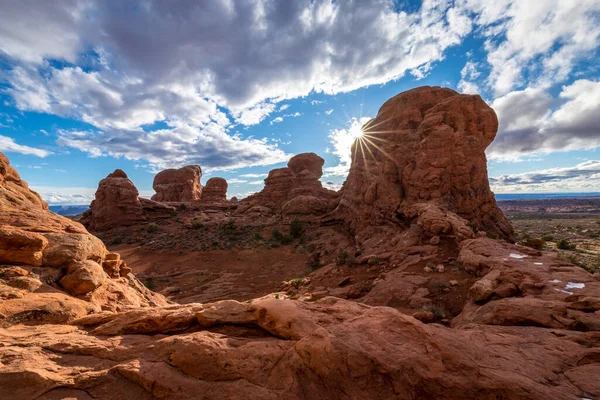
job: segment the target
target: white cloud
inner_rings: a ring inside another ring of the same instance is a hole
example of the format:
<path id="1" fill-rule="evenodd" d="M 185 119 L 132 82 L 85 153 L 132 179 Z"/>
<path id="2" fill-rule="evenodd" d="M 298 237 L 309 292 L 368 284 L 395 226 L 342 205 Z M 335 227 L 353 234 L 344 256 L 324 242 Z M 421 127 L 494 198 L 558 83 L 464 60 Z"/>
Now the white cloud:
<path id="1" fill-rule="evenodd" d="M 53 153 L 49 151 L 24 145 L 20 145 L 15 142 L 14 139 L 6 136 L 0 135 L 0 151 L 5 152 L 13 152 L 28 155 L 33 155 L 39 157 L 45 157 Z"/>
<path id="2" fill-rule="evenodd" d="M 334 109 L 328 109 L 330 110 L 326 110 L 325 113 L 328 115 L 332 114 L 334 111 Z"/>
<path id="3" fill-rule="evenodd" d="M 283 118 L 281 117 L 278 117 L 274 118 L 274 119 L 270 121 L 270 125 L 273 125 L 275 123 L 279 123 L 283 121 Z"/>
<path id="4" fill-rule="evenodd" d="M 572 71 L 576 61 L 588 57 L 594 61 L 594 50 L 597 46 L 600 35 L 600 26 L 597 13 L 600 9 L 600 2 L 593 0 L 566 1 L 556 0 L 533 1 L 499 0 L 492 2 L 484 0 L 465 0 L 460 4 L 465 11 L 475 13 L 475 22 L 487 39 L 485 48 L 487 52 L 487 61 L 492 69 L 487 82 L 498 96 L 506 94 L 525 83 L 527 73 L 535 77 L 529 81 L 537 81 L 537 86 L 545 86 L 564 81 Z"/>
<path id="5" fill-rule="evenodd" d="M 536 171 L 518 174 L 507 174 L 496 177 L 490 178 L 490 183 L 494 191 L 498 193 L 523 192 L 582 192 L 597 191 L 600 186 L 600 160 L 590 160 L 572 167 L 555 168 Z"/>
<path id="6" fill-rule="evenodd" d="M 78 187 L 60 187 L 38 186 L 34 185 L 30 187 L 38 193 L 44 200 L 50 204 L 89 204 L 95 197 L 96 188 Z"/>
<path id="7" fill-rule="evenodd" d="M 472 81 L 477 79 L 481 74 L 478 70 L 478 63 L 471 61 L 467 61 L 465 65 L 461 71 L 461 79 L 457 86 L 459 92 L 463 93 L 472 94 L 477 94 L 481 92 L 477 84 Z"/>
<path id="8" fill-rule="evenodd" d="M 579 149 L 590 149 L 600 146 L 600 133 L 597 129 L 600 125 L 600 81 L 579 80 L 563 87 L 558 98 L 554 98 L 543 88 L 528 88 L 524 90 L 512 92 L 495 100 L 491 106 L 496 110 L 499 120 L 499 131 L 497 137 L 488 150 L 488 155 L 492 158 L 517 160 L 527 155 Z"/>
<path id="9" fill-rule="evenodd" d="M 324 168 L 324 177 L 339 176 L 347 176 L 352 161 L 351 154 L 351 147 L 355 140 L 362 135 L 362 126 L 371 119 L 367 117 L 363 117 L 361 118 L 352 118 L 349 122 L 348 128 L 342 129 L 337 129 L 330 131 L 329 138 L 332 144 L 333 148 L 331 152 L 339 158 L 339 162 L 336 166 Z"/>
<path id="10" fill-rule="evenodd" d="M 264 185 L 264 180 L 258 180 L 256 181 L 252 181 L 247 184 L 254 185 Z"/>
<path id="11" fill-rule="evenodd" d="M 247 173 L 249 174 L 244 174 L 240 175 L 240 177 L 245 178 L 259 178 L 263 177 L 266 178 L 268 174 L 264 173 Z"/>
<path id="12" fill-rule="evenodd" d="M 249 182 L 246 180 L 235 178 L 230 178 L 232 179 L 227 179 L 228 184 L 236 184 Z"/>

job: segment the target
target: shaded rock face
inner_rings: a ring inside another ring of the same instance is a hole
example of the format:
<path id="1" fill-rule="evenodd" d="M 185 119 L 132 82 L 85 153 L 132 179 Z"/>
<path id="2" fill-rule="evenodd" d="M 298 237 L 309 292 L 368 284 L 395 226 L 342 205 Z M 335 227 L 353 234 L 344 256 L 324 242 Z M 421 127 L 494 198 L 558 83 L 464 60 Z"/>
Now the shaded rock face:
<path id="1" fill-rule="evenodd" d="M 117 226 L 126 226 L 135 224 L 144 220 L 143 207 L 138 197 L 139 193 L 132 181 L 130 181 L 124 171 L 117 169 L 100 182 L 95 195 L 95 200 L 91 202 L 90 209 L 91 216 L 88 223 L 86 218 L 86 224 L 91 230 L 102 231 Z"/>
<path id="2" fill-rule="evenodd" d="M 160 202 L 189 202 L 201 199 L 202 188 L 200 181 L 202 174 L 200 165 L 191 165 L 176 169 L 168 169 L 160 172 L 154 177 L 153 188 L 157 193 L 150 199 Z"/>
<path id="3" fill-rule="evenodd" d="M 302 153 L 291 158 L 287 167 L 271 170 L 265 180 L 265 186 L 263 190 L 240 201 L 246 207 L 241 207 L 240 212 L 255 205 L 265 206 L 277 210 L 285 210 L 283 214 L 324 214 L 328 209 L 329 201 L 336 196 L 335 192 L 323 188 L 319 179 L 322 175 L 323 159 L 314 153 Z M 295 200 L 302 195 L 303 199 Z"/>
<path id="4" fill-rule="evenodd" d="M 110 260 L 119 257 L 114 253 L 110 253 L 99 239 L 92 235 L 79 223 L 48 211 L 47 206 L 36 193 L 29 190 L 27 185 L 10 165 L 7 158 L 0 152 L 0 326 L 4 327 L 19 323 L 46 322 L 65 322 L 69 319 L 103 309 L 116 310 L 123 307 L 168 304 L 164 298 L 147 290 L 130 274 L 121 278 L 125 271 L 131 271 L 121 262 L 110 265 Z M 117 184 L 102 193 L 114 196 L 118 193 L 130 193 L 129 181 L 122 171 L 117 171 L 104 180 L 112 182 L 118 180 Z M 109 267 L 116 269 L 116 274 L 110 275 L 106 272 Z"/>
<path id="5" fill-rule="evenodd" d="M 227 191 L 228 185 L 226 180 L 222 178 L 218 177 L 213 177 L 208 180 L 205 185 L 202 189 L 201 200 L 208 202 L 222 201 L 226 201 Z"/>
<path id="6" fill-rule="evenodd" d="M 456 214 L 480 229 L 509 240 L 513 239 L 513 229 L 497 206 L 488 182 L 485 150 L 495 137 L 498 125 L 496 114 L 478 95 L 462 95 L 450 89 L 435 87 L 421 87 L 400 94 L 387 101 L 380 109 L 376 117 L 363 127 L 364 136 L 356 140 L 352 148 L 352 165 L 347 179 L 342 190 L 339 210 L 356 227 L 372 224 L 384 224 L 391 221 L 400 222 L 404 219 L 416 217 L 423 206 L 414 207 L 420 203 L 431 203 L 440 208 Z"/>

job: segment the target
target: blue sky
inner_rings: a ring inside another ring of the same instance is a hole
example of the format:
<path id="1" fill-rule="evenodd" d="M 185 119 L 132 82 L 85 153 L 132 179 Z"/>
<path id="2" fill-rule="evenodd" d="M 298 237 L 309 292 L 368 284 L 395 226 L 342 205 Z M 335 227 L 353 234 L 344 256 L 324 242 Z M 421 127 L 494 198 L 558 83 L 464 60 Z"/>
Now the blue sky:
<path id="1" fill-rule="evenodd" d="M 292 154 L 315 152 L 325 159 L 324 185 L 336 189 L 344 181 L 348 166 L 349 145 L 361 124 L 375 115 L 382 103 L 399 92 L 422 85 L 448 86 L 462 93 L 479 93 L 496 111 L 501 122 L 496 140 L 487 151 L 490 182 L 497 193 L 600 191 L 600 77 L 598 54 L 600 35 L 600 2 L 583 0 L 531 2 L 506 0 L 351 1 L 243 2 L 220 0 L 201 5 L 194 2 L 105 2 L 69 0 L 53 2 L 0 1 L 0 151 L 5 152 L 26 181 L 52 204 L 89 204 L 99 181 L 116 168 L 124 169 L 144 196 L 151 197 L 153 174 L 164 168 L 195 164 L 203 166 L 203 181 L 214 175 L 229 180 L 228 195 L 241 197 L 260 189 L 268 170 L 283 166 Z"/>

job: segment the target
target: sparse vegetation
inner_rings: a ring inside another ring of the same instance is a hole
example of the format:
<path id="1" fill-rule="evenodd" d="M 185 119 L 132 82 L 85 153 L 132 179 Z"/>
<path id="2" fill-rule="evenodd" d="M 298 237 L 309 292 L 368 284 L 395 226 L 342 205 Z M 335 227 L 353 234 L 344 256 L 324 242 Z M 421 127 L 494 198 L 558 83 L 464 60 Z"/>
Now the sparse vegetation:
<path id="1" fill-rule="evenodd" d="M 523 245 L 529 247 L 539 250 L 543 249 L 545 245 L 545 241 L 540 238 L 531 238 L 522 242 Z"/>
<path id="2" fill-rule="evenodd" d="M 300 238 L 303 234 L 304 232 L 304 228 L 302 222 L 297 219 L 295 219 L 291 222 L 290 227 L 290 235 L 291 237 L 296 239 Z"/>
<path id="3" fill-rule="evenodd" d="M 273 230 L 272 233 L 272 239 L 278 243 L 283 245 L 287 245 L 290 244 L 293 240 L 292 236 L 282 234 L 279 230 Z"/>
<path id="4" fill-rule="evenodd" d="M 298 289 L 301 287 L 304 282 L 304 278 L 294 278 L 289 281 L 290 284 L 293 288 Z"/>
<path id="5" fill-rule="evenodd" d="M 381 259 L 380 259 L 377 257 L 372 257 L 368 259 L 368 264 L 373 266 L 374 265 L 379 265 L 381 263 Z"/>
<path id="6" fill-rule="evenodd" d="M 147 225 L 147 232 L 150 233 L 154 233 L 159 231 L 160 230 L 160 226 L 158 224 L 154 223 L 151 223 Z"/>
<path id="7" fill-rule="evenodd" d="M 438 305 L 434 304 L 428 304 L 423 307 L 423 310 L 431 312 L 437 320 L 440 320 L 446 318 L 446 311 L 443 306 Z"/>
<path id="8" fill-rule="evenodd" d="M 350 255 L 346 250 L 342 250 L 338 255 L 336 258 L 336 265 L 340 266 L 344 265 L 348 266 L 352 266 L 355 262 L 355 260 L 354 256 Z"/>
<path id="9" fill-rule="evenodd" d="M 548 242 L 553 241 L 554 238 L 553 235 L 547 234 L 545 234 L 541 236 L 541 240 Z"/>
<path id="10" fill-rule="evenodd" d="M 154 282 L 153 278 L 149 277 L 144 280 L 144 284 L 147 288 L 151 290 L 155 290 L 156 288 L 155 282 Z"/>
<path id="11" fill-rule="evenodd" d="M 576 246 L 575 244 L 571 244 L 567 239 L 561 239 L 556 242 L 556 244 L 557 248 L 563 250 L 573 250 L 577 247 Z"/>

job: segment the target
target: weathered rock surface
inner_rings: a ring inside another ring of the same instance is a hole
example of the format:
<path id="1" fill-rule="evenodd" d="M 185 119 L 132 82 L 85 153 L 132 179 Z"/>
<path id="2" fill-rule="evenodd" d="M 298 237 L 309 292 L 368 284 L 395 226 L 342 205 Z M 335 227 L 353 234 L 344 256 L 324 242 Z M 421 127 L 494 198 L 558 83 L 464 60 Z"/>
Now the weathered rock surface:
<path id="1" fill-rule="evenodd" d="M 435 87 L 420 87 L 400 94 L 387 101 L 380 109 L 376 118 L 370 121 L 363 127 L 364 135 L 355 141 L 352 148 L 352 165 L 347 179 L 343 187 L 338 211 L 358 230 L 369 224 L 403 223 L 406 218 L 411 219 L 417 216 L 422 203 L 432 203 L 446 212 L 452 213 L 464 219 L 477 228 L 507 239 L 512 239 L 513 233 L 511 226 L 498 208 L 488 183 L 485 150 L 495 137 L 498 123 L 495 113 L 478 95 L 462 95 L 450 89 Z"/>
<path id="2" fill-rule="evenodd" d="M 153 293 L 145 288 L 130 274 L 125 278 L 119 277 L 123 263 L 117 265 L 117 275 L 110 279 L 104 268 L 112 256 L 101 241 L 87 232 L 81 224 L 48 211 L 47 206 L 36 193 L 30 191 L 27 185 L 10 165 L 7 158 L 0 152 L 0 299 L 0 325 L 5 326 L 22 323 L 38 323 L 45 322 L 58 323 L 102 309 L 116 310 L 133 306 L 166 305 L 167 301 L 161 296 Z M 117 171 L 104 181 L 119 181 L 108 192 L 111 196 L 117 193 L 128 193 L 130 182 L 122 171 Z M 78 297 L 70 296 L 62 291 Z"/>
<path id="3" fill-rule="evenodd" d="M 0 397 L 20 399 L 43 398 L 186 399 L 191 398 L 320 399 L 330 398 L 459 399 L 562 399 L 599 396 L 596 382 L 598 337 L 591 334 L 530 327 L 504 327 L 484 326 L 455 330 L 435 324 L 426 325 L 391 308 L 367 306 L 334 298 L 326 298 L 313 303 L 270 298 L 265 298 L 246 303 L 224 302 L 139 310 L 118 314 L 98 314 L 75 321 L 73 326 L 49 324 L 38 327 L 17 326 L 0 330 Z"/>
<path id="4" fill-rule="evenodd" d="M 129 226 L 145 222 L 150 218 L 152 219 L 169 217 L 175 208 L 152 200 L 140 198 L 139 193 L 133 182 L 129 179 L 124 171 L 117 169 L 100 182 L 93 201 L 90 206 L 90 210 L 86 211 L 80 221 L 91 230 L 99 232 L 118 227 Z"/>
<path id="5" fill-rule="evenodd" d="M 202 174 L 200 165 L 191 165 L 176 169 L 169 169 L 161 171 L 154 177 L 153 188 L 157 193 L 150 199 L 160 202 L 189 202 L 201 199 L 202 188 L 200 181 Z"/>
<path id="6" fill-rule="evenodd" d="M 322 174 L 323 159 L 314 153 L 302 153 L 291 158 L 287 167 L 271 170 L 265 180 L 265 186 L 262 191 L 241 200 L 239 212 L 242 213 L 254 206 L 264 206 L 278 212 L 283 210 L 286 215 L 298 214 L 303 215 L 309 214 L 316 215 L 322 215 L 328 211 L 330 201 L 336 197 L 335 192 L 324 188 L 319 180 Z"/>
<path id="7" fill-rule="evenodd" d="M 222 178 L 217 177 L 213 177 L 208 180 L 205 185 L 202 189 L 201 200 L 205 202 L 218 202 L 227 200 L 227 191 L 228 185 L 226 180 Z"/>

